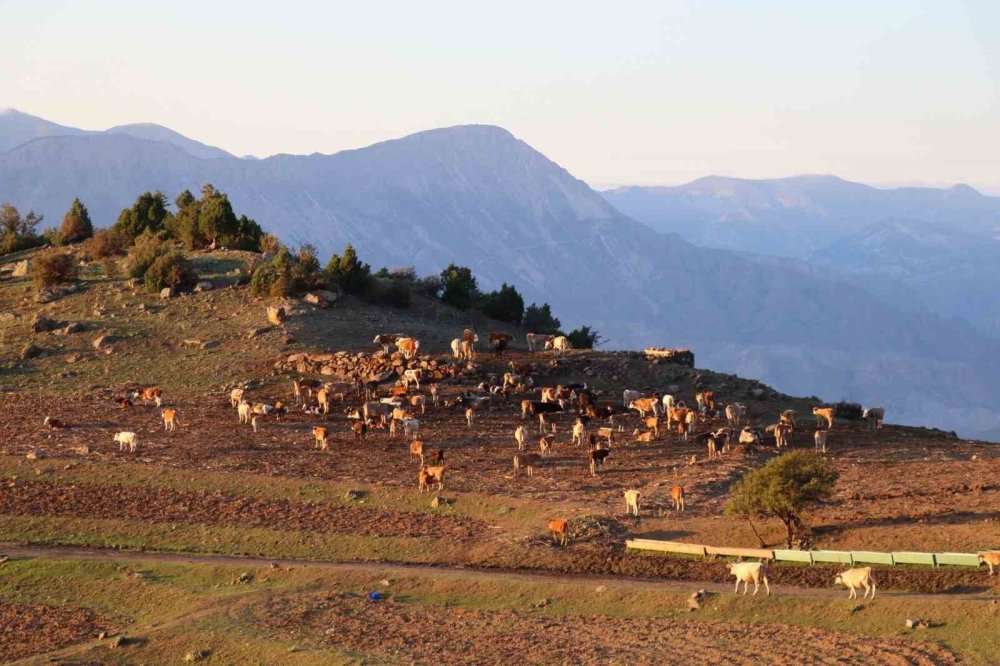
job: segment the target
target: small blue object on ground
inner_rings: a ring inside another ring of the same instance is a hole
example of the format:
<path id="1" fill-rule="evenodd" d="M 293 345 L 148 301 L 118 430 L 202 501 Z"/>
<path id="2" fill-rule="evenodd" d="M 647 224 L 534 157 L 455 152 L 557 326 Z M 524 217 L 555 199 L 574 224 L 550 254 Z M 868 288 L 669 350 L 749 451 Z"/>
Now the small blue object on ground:
<path id="1" fill-rule="evenodd" d="M 379 592 L 370 592 L 367 597 L 369 601 L 377 601 L 383 599 L 383 594 Z"/>

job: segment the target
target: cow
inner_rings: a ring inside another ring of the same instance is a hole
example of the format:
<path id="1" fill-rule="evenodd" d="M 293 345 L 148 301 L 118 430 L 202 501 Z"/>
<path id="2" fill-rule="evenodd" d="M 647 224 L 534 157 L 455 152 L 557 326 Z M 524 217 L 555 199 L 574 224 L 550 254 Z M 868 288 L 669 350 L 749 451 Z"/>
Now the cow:
<path id="1" fill-rule="evenodd" d="M 497 358 L 501 358 L 504 351 L 506 351 L 513 339 L 512 335 L 506 333 L 490 332 L 489 335 L 489 343 Z"/>
<path id="2" fill-rule="evenodd" d="M 641 492 L 635 489 L 629 489 L 624 491 L 624 495 L 626 506 L 626 511 L 627 515 L 633 515 L 638 516 L 640 510 Z"/>
<path id="3" fill-rule="evenodd" d="M 132 397 L 141 399 L 145 405 L 153 401 L 157 407 L 161 407 L 162 403 L 162 390 L 158 387 L 148 387 L 134 393 Z"/>
<path id="4" fill-rule="evenodd" d="M 445 470 L 444 466 L 422 466 L 419 472 L 418 479 L 420 493 L 430 489 L 435 482 L 439 491 L 443 489 Z"/>
<path id="5" fill-rule="evenodd" d="M 857 567 L 842 572 L 836 575 L 834 585 L 843 585 L 849 589 L 849 599 L 856 599 L 858 589 L 862 587 L 865 589 L 864 599 L 868 599 L 869 591 L 871 594 L 871 598 L 874 599 L 876 588 L 875 582 L 871 575 L 872 567 Z"/>
<path id="6" fill-rule="evenodd" d="M 814 443 L 815 449 L 825 453 L 827 445 L 827 430 L 817 429 L 814 435 Z"/>
<path id="7" fill-rule="evenodd" d="M 871 407 L 863 410 L 862 419 L 867 422 L 868 425 L 871 430 L 880 430 L 884 419 L 885 411 L 884 407 Z"/>
<path id="8" fill-rule="evenodd" d="M 398 351 L 403 355 L 404 359 L 411 359 L 415 357 L 420 346 L 420 341 L 412 338 L 405 337 L 397 339 L 395 343 Z"/>
<path id="9" fill-rule="evenodd" d="M 516 453 L 513 458 L 513 465 L 515 472 L 515 479 L 518 475 L 521 467 L 526 468 L 528 477 L 533 476 L 534 467 L 538 466 L 542 459 L 541 454 L 531 453 Z"/>
<path id="10" fill-rule="evenodd" d="M 373 344 L 380 344 L 384 353 L 388 353 L 391 346 L 397 342 L 400 338 L 404 337 L 403 334 L 381 334 L 374 337 Z"/>
<path id="11" fill-rule="evenodd" d="M 234 388 L 230 393 L 230 399 L 231 407 L 236 408 L 243 399 L 245 393 L 244 389 L 240 388 Z"/>
<path id="12" fill-rule="evenodd" d="M 747 595 L 748 583 L 752 580 L 755 584 L 755 590 L 752 596 L 756 596 L 759 588 L 759 582 L 763 581 L 768 597 L 770 594 L 769 585 L 766 573 L 766 563 L 762 562 L 749 562 L 731 563 L 729 566 L 730 573 L 736 577 L 736 586 L 734 594 L 739 593 L 739 584 L 744 582 L 744 590 L 743 594 Z"/>
<path id="13" fill-rule="evenodd" d="M 562 546 L 566 546 L 568 543 L 568 521 L 564 519 L 553 519 L 549 521 L 548 525 L 553 542 Z"/>
<path id="14" fill-rule="evenodd" d="M 122 451 L 128 448 L 130 453 L 135 453 L 138 445 L 137 436 L 135 432 L 124 431 L 115 434 L 113 441 L 119 444 L 119 450 Z"/>
<path id="15" fill-rule="evenodd" d="M 416 389 L 420 390 L 420 381 L 423 375 L 423 371 L 418 368 L 414 369 L 408 369 L 404 370 L 402 378 L 404 383 L 404 388 L 408 390 L 410 385 L 411 384 L 415 384 Z"/>
<path id="16" fill-rule="evenodd" d="M 1000 551 L 986 551 L 978 553 L 978 559 L 979 563 L 985 563 L 989 568 L 989 574 L 990 576 L 994 575 L 994 567 L 1000 567 Z"/>
<path id="17" fill-rule="evenodd" d="M 354 437 L 356 443 L 363 442 L 366 438 L 368 423 L 362 419 L 352 424 L 351 427 Z"/>
<path id="18" fill-rule="evenodd" d="M 816 416 L 817 428 L 825 423 L 827 425 L 827 429 L 832 429 L 834 420 L 834 408 L 830 407 L 820 408 L 815 406 L 812 410 L 813 415 Z"/>
<path id="19" fill-rule="evenodd" d="M 423 467 L 425 462 L 424 454 L 425 450 L 423 441 L 414 439 L 410 444 L 410 451 L 411 455 L 419 457 L 420 461 L 420 466 Z"/>
<path id="20" fill-rule="evenodd" d="M 531 333 L 526 333 L 526 339 L 529 350 L 530 351 L 534 352 L 538 346 L 544 347 L 556 336 L 552 335 Z"/>
<path id="21" fill-rule="evenodd" d="M 167 432 L 173 432 L 179 424 L 177 418 L 175 409 L 164 409 L 160 412 Z"/>
<path id="22" fill-rule="evenodd" d="M 328 444 L 327 440 L 328 432 L 327 428 L 319 426 L 314 426 L 312 429 L 312 433 L 315 443 L 315 448 L 322 450 L 328 450 Z"/>
<path id="23" fill-rule="evenodd" d="M 746 406 L 740 403 L 733 403 L 726 406 L 725 413 L 726 413 L 727 425 L 732 428 L 735 428 L 740 426 L 746 414 Z"/>
<path id="24" fill-rule="evenodd" d="M 456 338 L 451 341 L 450 346 L 453 356 L 455 360 L 463 360 L 463 356 L 462 339 Z"/>
<path id="25" fill-rule="evenodd" d="M 544 348 L 547 350 L 554 350 L 557 356 L 569 350 L 573 347 L 566 336 L 558 336 L 546 342 Z"/>
<path id="26" fill-rule="evenodd" d="M 658 413 L 659 401 L 655 396 L 650 398 L 642 398 L 633 400 L 628 406 L 632 410 L 638 411 L 641 418 L 645 418 L 647 413 L 651 413 L 655 416 Z"/>
<path id="27" fill-rule="evenodd" d="M 671 496 L 673 504 L 675 510 L 680 511 L 685 511 L 685 497 L 684 488 L 679 485 L 671 487 Z"/>
<path id="28" fill-rule="evenodd" d="M 635 401 L 640 399 L 644 397 L 642 393 L 638 391 L 627 389 L 623 391 L 623 406 L 628 407 Z"/>
<path id="29" fill-rule="evenodd" d="M 573 425 L 571 443 L 574 445 L 579 446 L 583 444 L 583 438 L 586 433 L 586 427 L 582 420 L 578 418 Z"/>
<path id="30" fill-rule="evenodd" d="M 590 450 L 588 455 L 590 474 L 596 477 L 598 468 L 602 468 L 605 461 L 612 453 L 610 449 L 604 448 L 597 448 Z"/>

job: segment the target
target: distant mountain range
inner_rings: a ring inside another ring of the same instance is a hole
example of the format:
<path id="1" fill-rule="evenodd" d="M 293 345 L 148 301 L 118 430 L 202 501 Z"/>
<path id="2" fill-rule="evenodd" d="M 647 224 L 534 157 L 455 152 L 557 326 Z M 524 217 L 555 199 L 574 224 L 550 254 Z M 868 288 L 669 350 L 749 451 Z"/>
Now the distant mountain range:
<path id="1" fill-rule="evenodd" d="M 649 344 L 693 347 L 701 366 L 758 377 L 788 392 L 885 404 L 892 420 L 957 429 L 970 435 L 996 426 L 993 408 L 1000 396 L 1000 344 L 968 325 L 881 299 L 862 287 L 833 279 L 813 265 L 696 246 L 671 233 L 660 233 L 622 213 L 591 188 L 505 130 L 489 126 L 466 126 L 432 130 L 334 155 L 276 156 L 259 160 L 239 159 L 166 130 L 50 133 L 55 129 L 40 119 L 29 132 L 20 113 L 10 123 L 0 114 L 0 137 L 9 142 L 17 132 L 29 139 L 0 153 L 0 199 L 58 220 L 76 195 L 86 203 L 96 224 L 107 225 L 144 190 L 160 189 L 171 195 L 209 182 L 229 194 L 235 206 L 290 243 L 314 243 L 325 257 L 351 241 L 372 265 L 415 266 L 419 273 L 437 272 L 451 261 L 471 266 L 485 288 L 513 282 L 529 300 L 549 301 L 566 325 L 594 324 L 616 348 L 639 348 Z"/>

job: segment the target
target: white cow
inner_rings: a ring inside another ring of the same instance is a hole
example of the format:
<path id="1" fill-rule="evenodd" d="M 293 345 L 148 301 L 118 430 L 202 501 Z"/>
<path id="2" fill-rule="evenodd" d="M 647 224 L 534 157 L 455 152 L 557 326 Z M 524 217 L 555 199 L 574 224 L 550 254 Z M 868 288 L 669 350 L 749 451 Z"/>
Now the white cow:
<path id="1" fill-rule="evenodd" d="M 135 453 L 137 448 L 137 436 L 135 432 L 124 431 L 122 432 L 118 432 L 114 437 L 114 442 L 119 443 L 120 447 L 119 450 L 122 451 L 127 447 L 131 453 Z"/>
<path id="2" fill-rule="evenodd" d="M 857 599 L 857 590 L 862 587 L 865 589 L 864 599 L 868 598 L 869 590 L 871 593 L 871 598 L 874 599 L 876 587 L 875 583 L 871 575 L 872 567 L 859 567 L 847 570 L 838 574 L 835 579 L 835 585 L 844 585 L 850 590 L 849 594 L 849 598 Z"/>
<path id="3" fill-rule="evenodd" d="M 546 341 L 545 346 L 546 351 L 550 349 L 556 351 L 557 355 L 573 348 L 571 344 L 566 336 L 558 336 L 550 340 Z"/>
<path id="4" fill-rule="evenodd" d="M 749 583 L 752 579 L 755 585 L 755 590 L 752 596 L 756 596 L 759 588 L 759 582 L 764 582 L 768 597 L 770 594 L 769 585 L 766 573 L 766 564 L 763 562 L 743 562 L 741 563 L 731 563 L 729 567 L 731 574 L 735 576 L 736 580 L 736 585 L 734 593 L 739 593 L 739 585 L 742 581 L 744 585 L 744 596 L 747 592 Z"/>

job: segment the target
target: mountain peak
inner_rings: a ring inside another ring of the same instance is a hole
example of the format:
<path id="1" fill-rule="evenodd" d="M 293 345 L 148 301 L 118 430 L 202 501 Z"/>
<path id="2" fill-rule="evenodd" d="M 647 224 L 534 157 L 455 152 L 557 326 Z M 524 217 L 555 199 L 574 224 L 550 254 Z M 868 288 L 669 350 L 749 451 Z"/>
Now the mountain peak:
<path id="1" fill-rule="evenodd" d="M 153 123 L 136 123 L 116 126 L 106 130 L 106 134 L 121 134 L 147 140 L 164 142 L 174 144 L 195 157 L 212 159 L 213 158 L 233 158 L 233 155 L 222 149 L 193 140 L 167 127 Z"/>

